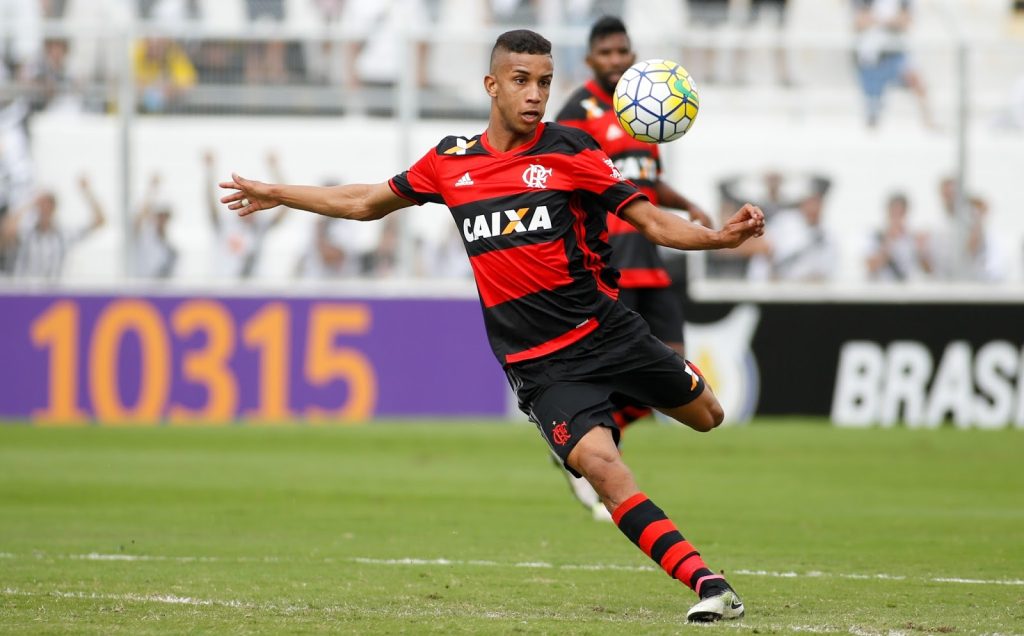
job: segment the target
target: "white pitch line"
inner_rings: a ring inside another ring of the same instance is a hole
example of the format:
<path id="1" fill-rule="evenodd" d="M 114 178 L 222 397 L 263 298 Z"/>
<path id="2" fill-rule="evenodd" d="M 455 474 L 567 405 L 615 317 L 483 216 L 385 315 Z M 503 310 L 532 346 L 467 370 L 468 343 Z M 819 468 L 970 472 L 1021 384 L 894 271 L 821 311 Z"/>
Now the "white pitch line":
<path id="1" fill-rule="evenodd" d="M 556 565 L 542 562 L 502 563 L 487 561 L 465 561 L 445 559 L 419 559 L 413 558 L 391 559 L 378 559 L 358 557 L 351 560 L 358 563 L 377 565 L 442 565 L 446 566 L 459 565 L 475 565 L 495 567 L 546 568 L 565 570 L 618 571 L 653 571 L 659 569 L 652 566 L 631 566 L 608 564 L 570 564 Z M 831 573 L 816 571 L 801 573 L 793 571 L 776 571 L 737 569 L 730 572 L 739 575 L 778 578 L 827 578 L 831 577 L 858 580 L 885 580 L 902 581 L 912 577 L 883 573 L 871 574 L 849 573 Z M 1024 586 L 1024 579 L 967 579 L 944 577 L 920 578 L 919 580 L 941 583 L 957 583 Z"/>
<path id="2" fill-rule="evenodd" d="M 2 593 L 8 596 L 17 596 L 69 598 L 96 600 L 123 601 L 200 606 L 219 606 L 235 608 L 247 608 L 254 609 L 259 606 L 234 600 L 220 600 L 202 599 L 165 594 L 155 595 L 146 595 L 130 593 L 124 594 L 105 594 L 78 592 L 55 591 L 47 592 L 32 592 L 9 588 L 3 588 Z"/>
<path id="3" fill-rule="evenodd" d="M 391 566 L 467 566 L 505 568 L 544 569 L 592 571 L 657 571 L 657 567 L 644 565 L 593 564 L 554 564 L 546 562 L 500 562 L 488 560 L 466 560 L 439 558 L 427 559 L 413 557 L 386 559 L 359 557 L 341 559 L 328 557 L 316 561 L 328 564 L 344 561 L 363 564 Z M 866 574 L 862 573 L 832 573 L 813 570 L 807 572 L 736 569 L 731 574 L 746 576 L 777 578 L 838 578 L 856 580 L 885 580 L 898 581 L 915 580 L 940 583 L 986 585 L 1024 586 L 1024 579 L 981 579 L 950 577 L 920 577 L 883 573 Z M 295 559 L 268 556 L 262 557 L 230 557 L 141 555 L 93 553 L 65 555 L 51 555 L 36 553 L 26 557 L 8 552 L 0 552 L 0 558 L 11 559 L 31 558 L 45 559 L 122 562 L 230 563 L 266 563 L 295 562 Z"/>
<path id="4" fill-rule="evenodd" d="M 970 579 L 941 577 L 930 579 L 934 582 L 966 584 L 983 584 L 1006 585 L 1024 585 L 1024 580 L 1017 579 L 1001 580 Z"/>

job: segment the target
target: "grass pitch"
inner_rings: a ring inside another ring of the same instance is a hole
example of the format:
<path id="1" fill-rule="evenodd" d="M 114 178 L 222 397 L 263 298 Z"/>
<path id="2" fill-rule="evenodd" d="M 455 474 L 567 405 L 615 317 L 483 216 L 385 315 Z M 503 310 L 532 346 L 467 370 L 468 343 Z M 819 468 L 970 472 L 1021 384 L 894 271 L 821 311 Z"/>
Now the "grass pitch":
<path id="1" fill-rule="evenodd" d="M 725 570 L 748 606 L 744 621 L 707 627 L 686 626 L 684 616 L 694 596 L 660 572 L 610 524 L 597 524 L 573 501 L 532 426 L 491 424 L 391 424 L 352 428 L 50 429 L 0 425 L 0 633 L 520 633 L 653 634 L 710 629 L 722 632 L 973 633 L 1024 634 L 1024 432 L 838 430 L 819 422 L 760 421 L 752 425 L 700 435 L 681 428 L 643 424 L 628 433 L 624 451 L 644 491 L 672 517 L 713 568 Z"/>

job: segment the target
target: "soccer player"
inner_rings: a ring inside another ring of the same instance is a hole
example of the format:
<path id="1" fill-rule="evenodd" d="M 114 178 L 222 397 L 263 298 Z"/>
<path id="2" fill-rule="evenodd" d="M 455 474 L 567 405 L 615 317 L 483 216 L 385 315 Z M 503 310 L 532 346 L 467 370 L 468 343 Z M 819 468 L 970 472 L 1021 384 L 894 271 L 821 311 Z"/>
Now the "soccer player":
<path id="1" fill-rule="evenodd" d="M 686 614 L 690 622 L 742 617 L 745 607 L 723 576 L 714 574 L 659 507 L 640 490 L 616 448 L 619 434 L 612 415 L 621 396 L 653 407 L 699 431 L 710 431 L 723 420 L 722 408 L 697 371 L 652 335 L 644 321 L 616 300 L 615 274 L 607 266 L 608 247 L 604 240 L 606 210 L 613 210 L 655 242 L 678 249 L 712 249 L 735 246 L 763 232 L 763 213 L 753 205 L 744 205 L 717 231 L 689 223 L 652 205 L 642 191 L 625 179 L 589 135 L 574 128 L 542 122 L 553 76 L 550 42 L 530 30 L 513 30 L 500 35 L 494 46 L 484 87 L 492 101 L 487 130 L 475 137 L 446 137 L 410 168 L 384 183 L 323 187 L 261 183 L 233 174 L 222 202 L 242 216 L 281 205 L 326 215 L 362 220 L 380 219 L 398 209 L 429 202 L 443 203 L 450 209 L 470 258 L 482 306 L 489 342 L 517 395 L 521 407 L 568 469 L 586 478 L 598 492 L 622 532 L 668 573 L 695 591 L 700 599 Z"/>
<path id="2" fill-rule="evenodd" d="M 594 76 L 571 95 L 556 118 L 559 123 L 579 128 L 589 133 L 609 156 L 623 177 L 635 184 L 651 203 L 688 212 L 692 220 L 711 226 L 710 218 L 698 205 L 674 189 L 661 178 L 661 164 L 658 145 L 638 141 L 624 131 L 618 122 L 612 103 L 612 95 L 619 78 L 637 59 L 625 26 L 619 18 L 605 15 L 591 27 L 586 61 Z M 612 248 L 610 265 L 619 272 L 619 301 L 642 316 L 649 326 L 653 335 L 685 357 L 683 330 L 684 321 L 681 300 L 671 287 L 672 281 L 656 248 L 638 229 L 611 211 L 607 217 L 608 241 Z M 606 520 L 608 515 L 593 489 L 584 481 L 567 475 L 572 492 L 582 504 L 592 511 L 595 519 Z M 650 409 L 630 403 L 614 414 L 621 430 L 631 423 L 650 414 Z"/>

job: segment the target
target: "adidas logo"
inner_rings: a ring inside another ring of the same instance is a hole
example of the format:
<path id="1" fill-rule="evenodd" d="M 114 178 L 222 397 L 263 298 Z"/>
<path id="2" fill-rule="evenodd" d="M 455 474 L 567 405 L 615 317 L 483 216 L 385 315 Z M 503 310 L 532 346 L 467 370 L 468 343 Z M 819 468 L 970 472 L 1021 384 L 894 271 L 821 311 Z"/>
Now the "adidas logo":
<path id="1" fill-rule="evenodd" d="M 454 186 L 457 187 L 467 186 L 474 185 L 474 182 L 470 176 L 469 172 L 467 172 L 455 182 Z"/>

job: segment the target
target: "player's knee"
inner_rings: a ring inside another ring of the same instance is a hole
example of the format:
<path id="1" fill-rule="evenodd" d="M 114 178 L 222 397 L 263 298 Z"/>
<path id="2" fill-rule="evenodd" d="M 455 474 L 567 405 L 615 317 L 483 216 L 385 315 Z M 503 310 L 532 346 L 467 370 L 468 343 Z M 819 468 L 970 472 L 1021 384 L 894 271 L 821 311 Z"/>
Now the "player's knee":
<path id="1" fill-rule="evenodd" d="M 605 448 L 597 448 L 581 454 L 577 459 L 577 470 L 590 481 L 605 479 L 611 473 L 615 472 L 622 462 L 619 453 Z"/>

